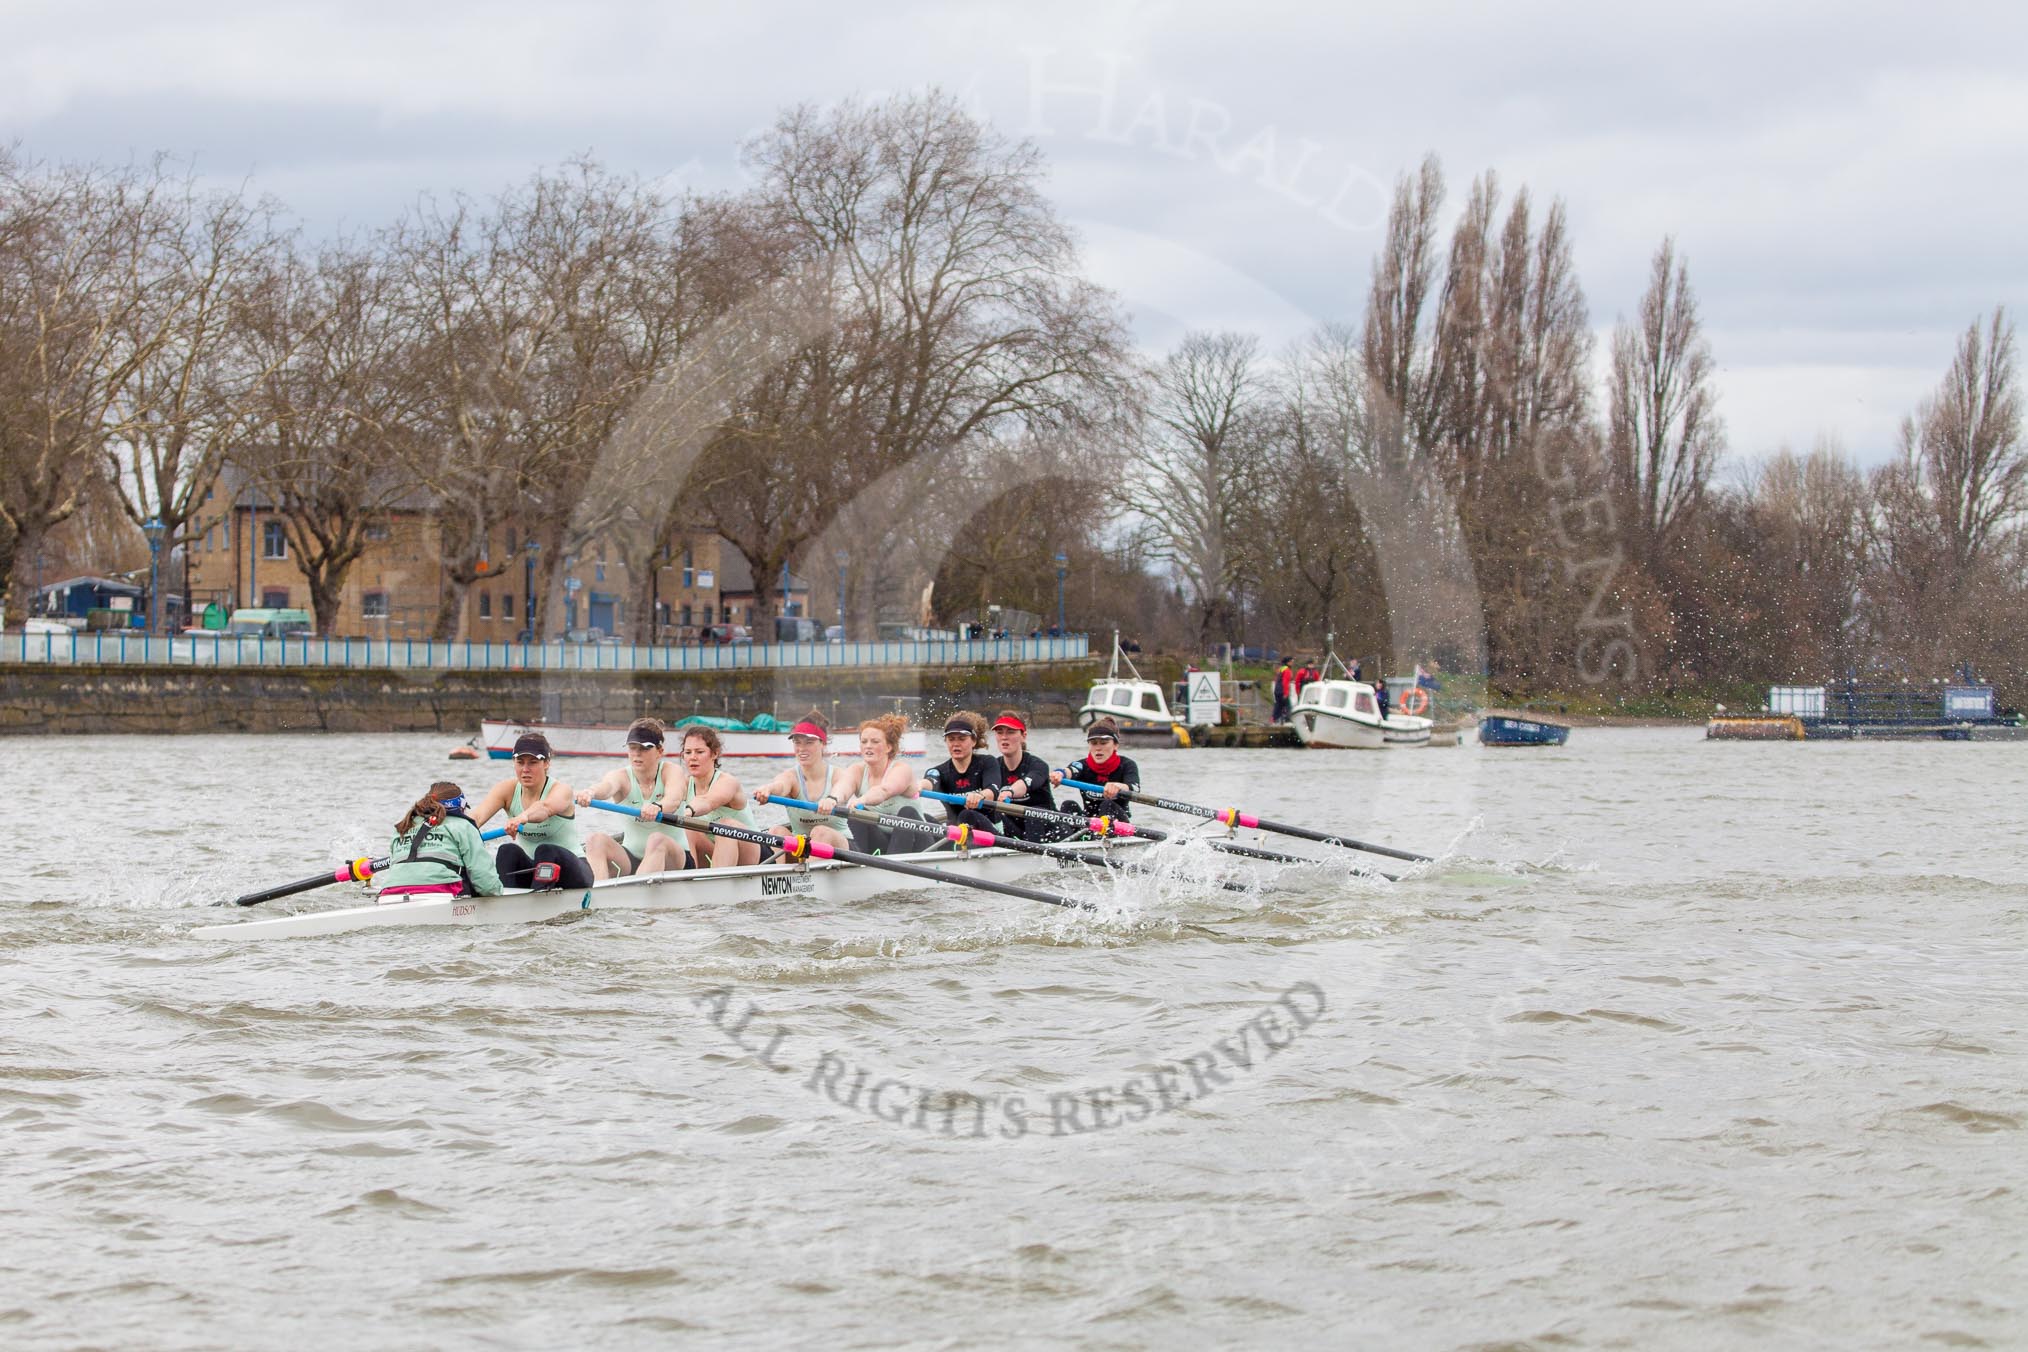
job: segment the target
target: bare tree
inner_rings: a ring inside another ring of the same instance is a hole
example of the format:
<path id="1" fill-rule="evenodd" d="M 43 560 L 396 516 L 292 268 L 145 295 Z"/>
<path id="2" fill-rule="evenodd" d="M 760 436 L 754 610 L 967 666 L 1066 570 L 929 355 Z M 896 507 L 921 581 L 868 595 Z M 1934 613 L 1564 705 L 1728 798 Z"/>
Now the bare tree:
<path id="1" fill-rule="evenodd" d="M 158 194 L 159 216 L 145 263 L 144 303 L 129 312 L 127 343 L 138 359 L 114 403 L 113 419 L 119 430 L 103 446 L 107 475 L 132 523 L 160 522 L 164 552 L 183 547 L 186 573 L 203 501 L 249 424 L 246 405 L 264 374 L 248 345 L 248 310 L 255 294 L 284 263 L 289 241 L 276 229 L 277 208 L 272 202 L 249 200 L 244 192 L 204 194 L 186 177 Z M 270 368 L 288 360 L 287 351 L 269 351 Z M 160 624 L 160 610 L 151 597 L 150 621 Z"/>
<path id="2" fill-rule="evenodd" d="M 1623 521 L 1636 533 L 1650 567 L 1660 567 L 1692 520 L 1705 495 L 1725 438 L 1710 381 L 1714 363 L 1701 329 L 1696 301 L 1672 237 L 1664 239 L 1653 257 L 1649 283 L 1634 323 L 1621 322 L 1614 332 L 1609 397 L 1607 452 Z"/>
<path id="3" fill-rule="evenodd" d="M 367 249 L 341 244 L 326 250 L 313 267 L 293 266 L 274 274 L 248 313 L 251 359 L 261 370 L 254 394 L 246 402 L 244 443 L 231 456 L 242 473 L 226 476 L 230 483 L 250 483 L 277 506 L 295 562 L 307 581 L 318 633 L 331 634 L 338 622 L 345 579 L 395 509 L 424 514 L 436 506 L 422 473 L 428 465 L 426 388 L 413 372 L 419 340 L 413 313 L 399 303 L 398 286 L 385 260 Z"/>
<path id="4" fill-rule="evenodd" d="M 26 610 L 19 561 L 39 557 L 47 532 L 77 511 L 91 477 L 101 472 L 103 447 L 120 432 L 118 404 L 123 391 L 160 337 L 138 321 L 148 307 L 148 259 L 162 224 L 163 177 L 158 165 L 117 170 L 27 163 L 0 156 L 0 584 L 17 614 Z"/>
<path id="5" fill-rule="evenodd" d="M 1983 559 L 2000 531 L 2028 509 L 2028 448 L 2022 442 L 2022 408 L 2012 325 L 1998 307 L 1983 327 L 1976 319 L 1960 338 L 1951 367 L 1934 395 L 1903 423 L 1900 447 L 1905 461 L 1915 468 L 1933 506 L 1937 533 L 1952 567 L 1968 571 Z"/>
<path id="6" fill-rule="evenodd" d="M 1270 434 L 1269 389 L 1258 356 L 1258 341 L 1249 334 L 1200 332 L 1187 335 L 1152 374 L 1145 436 L 1124 489 L 1128 505 L 1146 520 L 1155 557 L 1174 570 L 1187 589 L 1203 641 L 1236 636 L 1234 597 L 1246 585 L 1243 517 L 1260 490 Z"/>

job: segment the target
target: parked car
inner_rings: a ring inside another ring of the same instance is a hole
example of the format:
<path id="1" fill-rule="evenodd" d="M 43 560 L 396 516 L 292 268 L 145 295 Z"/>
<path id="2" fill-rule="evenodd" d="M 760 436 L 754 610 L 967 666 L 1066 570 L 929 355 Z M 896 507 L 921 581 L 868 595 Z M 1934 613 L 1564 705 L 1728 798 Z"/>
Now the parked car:
<path id="1" fill-rule="evenodd" d="M 847 640 L 844 626 L 834 624 L 826 628 L 824 632 L 825 639 L 828 643 L 841 644 Z"/>
<path id="2" fill-rule="evenodd" d="M 700 630 L 700 642 L 708 644 L 750 644 L 752 640 L 750 631 L 745 625 L 722 625 L 706 626 Z"/>
<path id="3" fill-rule="evenodd" d="M 793 617 L 786 616 L 774 618 L 775 643 L 798 643 L 822 641 L 823 627 L 818 621 L 805 617 Z"/>
<path id="4" fill-rule="evenodd" d="M 314 633 L 314 624 L 309 611 L 302 609 L 280 608 L 242 608 L 233 612 L 225 633 L 235 637 L 260 637 L 264 638 L 309 637 Z"/>

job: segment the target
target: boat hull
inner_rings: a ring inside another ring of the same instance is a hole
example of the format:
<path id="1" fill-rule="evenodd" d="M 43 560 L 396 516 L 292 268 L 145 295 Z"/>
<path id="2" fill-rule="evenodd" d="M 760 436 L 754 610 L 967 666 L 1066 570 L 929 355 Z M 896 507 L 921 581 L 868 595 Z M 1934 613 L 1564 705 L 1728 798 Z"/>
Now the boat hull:
<path id="1" fill-rule="evenodd" d="M 1568 741 L 1570 726 L 1558 721 L 1511 713 L 1488 712 L 1481 713 L 1477 736 L 1482 745 L 1498 747 L 1561 746 Z"/>
<path id="2" fill-rule="evenodd" d="M 511 759 L 514 740 L 524 732 L 537 732 L 546 736 L 556 757 L 588 757 L 625 759 L 626 726 L 580 725 L 482 720 L 481 739 L 489 759 Z M 793 752 L 785 732 L 718 731 L 724 758 L 789 757 Z M 859 754 L 857 730 L 834 733 L 827 745 L 827 755 L 852 757 Z M 925 734 L 914 728 L 903 735 L 902 755 L 921 756 L 926 748 Z M 677 730 L 670 730 L 673 743 Z"/>
<path id="3" fill-rule="evenodd" d="M 191 932 L 195 938 L 234 940 L 326 936 L 372 929 L 537 923 L 580 912 L 617 909 L 651 911 L 734 905 L 794 896 L 825 903 L 850 903 L 897 891 L 927 888 L 939 882 L 862 865 L 833 861 L 814 861 L 805 866 L 773 864 L 682 871 L 605 881 L 589 888 L 535 892 L 515 891 L 492 897 L 436 898 L 357 906 L 200 927 Z M 1062 867 L 1078 869 L 1063 881 L 1088 886 L 1093 878 L 1081 867 L 1043 857 L 996 848 L 958 854 L 950 850 L 895 857 L 900 861 L 933 867 L 952 876 L 954 886 L 969 878 L 1008 883 Z M 1115 841 L 1066 842 L 1061 848 L 1123 856 L 1151 847 L 1152 842 L 1126 837 Z"/>

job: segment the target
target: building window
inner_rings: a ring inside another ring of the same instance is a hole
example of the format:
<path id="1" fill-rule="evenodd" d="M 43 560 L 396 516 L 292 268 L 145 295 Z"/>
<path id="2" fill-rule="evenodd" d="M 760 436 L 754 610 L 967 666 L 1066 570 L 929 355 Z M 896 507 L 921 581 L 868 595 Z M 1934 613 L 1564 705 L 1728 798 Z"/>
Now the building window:
<path id="1" fill-rule="evenodd" d="M 479 618 L 488 619 L 492 618 L 492 598 L 490 593 L 482 591 L 479 598 Z"/>
<path id="2" fill-rule="evenodd" d="M 515 599 L 513 593 L 507 593 L 502 596 L 500 618 L 510 620 L 515 617 Z"/>
<path id="3" fill-rule="evenodd" d="M 386 519 L 379 519 L 371 522 L 365 527 L 364 536 L 368 541 L 384 541 L 390 538 L 390 527 Z"/>
<path id="4" fill-rule="evenodd" d="M 272 560 L 280 560 L 288 558 L 286 535 L 284 523 L 271 520 L 263 523 L 263 537 L 262 558 Z"/>
<path id="5" fill-rule="evenodd" d="M 362 613 L 364 618 L 384 620 L 388 617 L 389 611 L 388 594 L 383 591 L 367 591 L 362 598 Z"/>
<path id="6" fill-rule="evenodd" d="M 690 627 L 693 623 L 693 608 L 689 603 L 681 605 L 679 623 L 683 627 Z"/>
<path id="7" fill-rule="evenodd" d="M 605 563 L 602 557 L 595 565 L 595 582 L 603 582 L 606 580 Z"/>
<path id="8" fill-rule="evenodd" d="M 263 589 L 261 603 L 263 608 L 276 609 L 289 608 L 290 596 L 288 589 Z"/>

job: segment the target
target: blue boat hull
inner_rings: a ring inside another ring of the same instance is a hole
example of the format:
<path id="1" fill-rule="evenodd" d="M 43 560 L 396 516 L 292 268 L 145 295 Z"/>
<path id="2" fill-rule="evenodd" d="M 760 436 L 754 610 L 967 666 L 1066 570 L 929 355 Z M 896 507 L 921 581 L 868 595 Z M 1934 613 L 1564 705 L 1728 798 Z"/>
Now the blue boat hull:
<path id="1" fill-rule="evenodd" d="M 1478 739 L 1483 746 L 1560 746 L 1566 743 L 1570 729 L 1562 725 L 1508 717 L 1495 716 L 1481 719 L 1478 728 Z"/>

